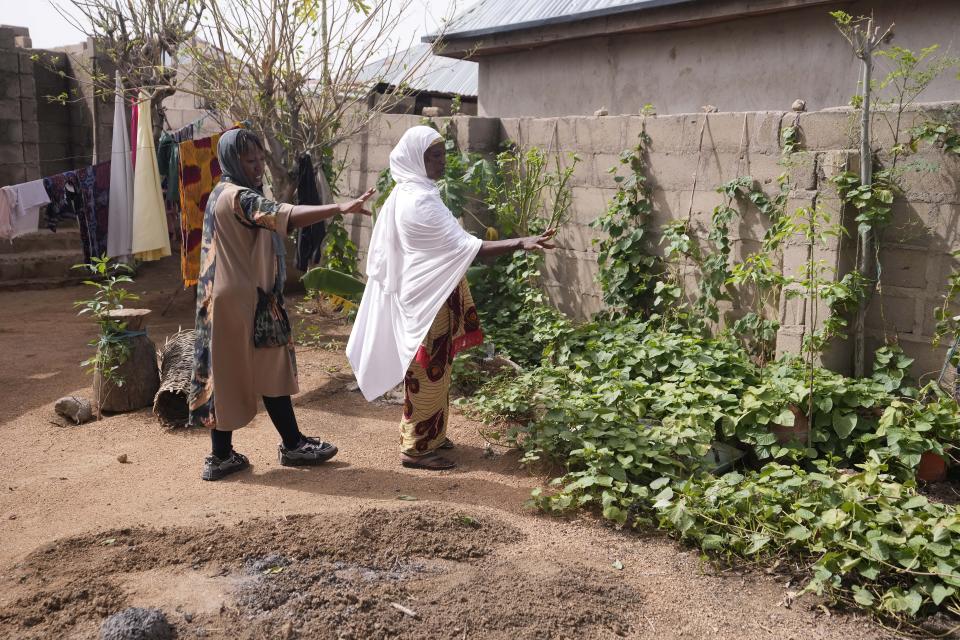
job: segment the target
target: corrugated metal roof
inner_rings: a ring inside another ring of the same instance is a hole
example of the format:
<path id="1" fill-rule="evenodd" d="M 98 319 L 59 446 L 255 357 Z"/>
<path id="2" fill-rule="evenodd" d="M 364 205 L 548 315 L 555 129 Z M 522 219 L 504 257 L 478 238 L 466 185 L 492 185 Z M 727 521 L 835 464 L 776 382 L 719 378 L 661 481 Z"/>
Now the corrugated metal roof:
<path id="1" fill-rule="evenodd" d="M 448 39 L 465 38 L 525 29 L 651 8 L 694 2 L 700 0 L 481 0 L 453 18 L 442 36 Z M 433 42 L 437 37 L 437 33 L 423 37 L 424 42 Z"/>
<path id="2" fill-rule="evenodd" d="M 421 44 L 369 64 L 361 72 L 359 78 L 360 82 L 377 82 L 395 86 L 402 82 L 412 90 L 476 97 L 478 92 L 478 63 L 442 57 L 430 54 L 431 46 L 427 44 Z M 426 55 L 427 57 L 411 75 L 410 71 Z"/>

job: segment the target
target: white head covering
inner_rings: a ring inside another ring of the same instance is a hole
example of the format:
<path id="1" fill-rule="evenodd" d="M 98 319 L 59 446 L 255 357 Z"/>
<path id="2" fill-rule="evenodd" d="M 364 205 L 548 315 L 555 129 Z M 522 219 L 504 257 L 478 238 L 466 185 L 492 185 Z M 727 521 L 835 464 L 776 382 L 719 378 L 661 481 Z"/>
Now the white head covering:
<path id="1" fill-rule="evenodd" d="M 442 202 L 436 185 L 426 174 L 423 155 L 430 146 L 443 138 L 433 128 L 417 125 L 406 131 L 390 155 L 390 169 L 396 185 L 378 215 L 371 239 L 367 264 L 367 285 L 347 347 L 347 355 L 365 398 L 371 401 L 401 382 L 414 356 L 444 302 L 458 285 L 483 243 L 465 231 Z"/>

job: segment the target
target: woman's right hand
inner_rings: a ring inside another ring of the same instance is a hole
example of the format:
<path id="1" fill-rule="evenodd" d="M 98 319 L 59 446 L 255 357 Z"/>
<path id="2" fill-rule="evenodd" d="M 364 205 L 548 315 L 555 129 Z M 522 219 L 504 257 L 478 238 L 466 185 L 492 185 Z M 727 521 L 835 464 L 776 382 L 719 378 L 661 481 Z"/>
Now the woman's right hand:
<path id="1" fill-rule="evenodd" d="M 537 236 L 532 236 L 521 238 L 521 248 L 525 251 L 542 251 L 548 249 L 552 249 L 556 246 L 551 242 L 557 231 L 555 228 L 548 230 L 542 234 Z"/>

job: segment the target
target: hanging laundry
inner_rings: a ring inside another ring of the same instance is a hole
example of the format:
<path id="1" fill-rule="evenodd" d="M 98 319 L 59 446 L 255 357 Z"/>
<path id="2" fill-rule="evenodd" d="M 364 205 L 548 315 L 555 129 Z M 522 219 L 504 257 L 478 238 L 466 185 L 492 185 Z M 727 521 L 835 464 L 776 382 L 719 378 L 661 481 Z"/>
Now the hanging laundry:
<path id="1" fill-rule="evenodd" d="M 300 271 L 305 272 L 310 268 L 311 263 L 315 264 L 319 262 L 321 257 L 321 246 L 326 233 L 326 224 L 322 221 L 307 227 L 303 227 L 298 230 L 297 243 L 296 266 Z M 310 155 L 305 155 L 300 158 L 299 167 L 299 175 L 297 191 L 298 203 L 302 205 L 317 205 L 324 204 L 317 187 L 318 176 L 314 169 Z"/>
<path id="2" fill-rule="evenodd" d="M 137 134 L 137 159 L 134 170 L 134 196 L 132 249 L 134 257 L 146 261 L 157 260 L 171 254 L 170 244 L 164 207 L 149 109 L 149 97 L 141 90 L 140 108 L 144 111 L 143 117 L 138 119 Z"/>
<path id="3" fill-rule="evenodd" d="M 13 186 L 7 186 L 0 189 L 0 238 L 11 239 L 30 233 L 38 231 L 39 226 L 40 208 L 50 202 L 42 180 L 37 180 Z"/>
<path id="4" fill-rule="evenodd" d="M 170 135 L 175 143 L 180 143 L 188 140 L 192 140 L 196 132 L 206 117 L 205 115 L 199 118 L 195 121 L 177 130 L 170 133 Z"/>
<path id="5" fill-rule="evenodd" d="M 179 173 L 179 145 L 171 133 L 164 131 L 161 135 L 157 151 L 158 162 L 168 227 L 168 231 L 171 239 L 171 246 L 181 243 L 180 232 Z"/>
<path id="6" fill-rule="evenodd" d="M 123 93 L 119 73 L 116 73 L 115 107 L 111 161 L 109 179 L 109 215 L 107 252 L 109 257 L 117 259 L 124 259 L 132 254 L 133 174 L 130 143 L 128 135 Z"/>
<path id="7" fill-rule="evenodd" d="M 108 222 L 99 220 L 97 210 L 98 194 L 96 186 L 96 167 L 91 166 L 79 169 L 76 172 L 79 181 L 82 200 L 78 218 L 79 221 L 85 261 L 90 262 L 91 257 L 99 257 L 107 253 Z M 107 190 L 107 199 L 109 196 L 109 190 Z M 109 176 L 109 166 L 107 172 Z"/>
<path id="8" fill-rule="evenodd" d="M 49 197 L 49 204 L 46 209 L 46 227 L 55 232 L 61 220 L 65 218 L 79 219 L 83 205 L 80 182 L 76 171 L 68 171 L 63 173 L 48 177 L 42 179 L 43 185 Z"/>
<path id="9" fill-rule="evenodd" d="M 179 171 L 180 179 L 179 187 L 181 212 L 181 260 L 182 276 L 186 287 L 197 283 L 200 267 L 200 247 L 202 238 L 203 220 L 207 201 L 214 186 L 219 182 L 221 171 L 216 154 L 220 133 L 206 138 L 181 142 L 179 147 L 180 161 Z"/>
<path id="10" fill-rule="evenodd" d="M 131 109 L 130 132 L 129 138 L 131 146 L 131 163 L 134 168 L 136 167 L 136 157 L 137 151 L 136 147 L 137 143 L 139 114 L 139 104 L 135 98 L 131 98 Z"/>
<path id="11" fill-rule="evenodd" d="M 107 249 L 107 242 L 109 235 L 109 205 L 111 170 L 111 161 L 106 161 L 94 165 L 94 210 L 97 227 L 102 233 L 104 253 Z"/>

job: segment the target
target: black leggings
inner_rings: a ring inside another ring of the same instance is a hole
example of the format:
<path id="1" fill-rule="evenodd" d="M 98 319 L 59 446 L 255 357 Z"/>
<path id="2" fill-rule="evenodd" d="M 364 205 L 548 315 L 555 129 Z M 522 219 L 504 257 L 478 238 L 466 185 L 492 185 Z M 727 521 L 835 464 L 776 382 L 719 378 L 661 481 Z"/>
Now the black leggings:
<path id="1" fill-rule="evenodd" d="M 263 396 L 263 403 L 275 427 L 282 439 L 284 448 L 291 449 L 298 447 L 302 439 L 302 435 L 299 430 L 290 396 L 271 397 Z M 213 455 L 222 460 L 230 456 L 232 449 L 232 431 L 223 431 L 212 429 L 211 433 L 212 451 Z"/>

